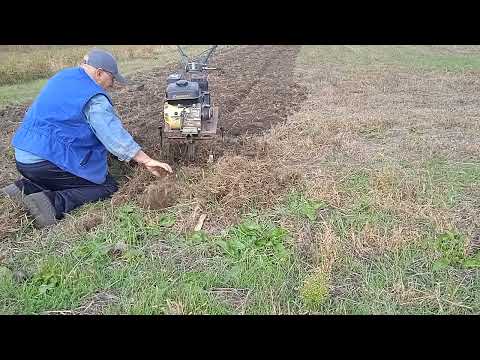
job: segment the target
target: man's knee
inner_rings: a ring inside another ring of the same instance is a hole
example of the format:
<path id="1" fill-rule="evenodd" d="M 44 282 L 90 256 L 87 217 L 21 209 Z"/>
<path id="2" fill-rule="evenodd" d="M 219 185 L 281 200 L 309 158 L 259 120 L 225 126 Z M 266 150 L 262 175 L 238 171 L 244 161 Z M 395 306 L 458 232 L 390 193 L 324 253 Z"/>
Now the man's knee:
<path id="1" fill-rule="evenodd" d="M 108 175 L 106 180 L 104 184 L 104 187 L 107 192 L 109 196 L 118 191 L 118 185 L 114 178 L 112 176 Z"/>
<path id="2" fill-rule="evenodd" d="M 112 184 L 108 186 L 108 190 L 110 194 L 111 195 L 116 192 L 118 191 L 118 186 L 115 182 L 114 184 Z"/>

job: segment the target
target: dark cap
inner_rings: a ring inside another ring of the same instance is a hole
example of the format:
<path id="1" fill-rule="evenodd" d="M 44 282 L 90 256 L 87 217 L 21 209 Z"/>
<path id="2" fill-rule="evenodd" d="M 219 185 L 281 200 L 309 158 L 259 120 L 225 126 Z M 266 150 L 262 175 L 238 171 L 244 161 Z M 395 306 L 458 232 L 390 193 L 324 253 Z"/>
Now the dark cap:
<path id="1" fill-rule="evenodd" d="M 94 48 L 86 55 L 84 59 L 86 64 L 90 65 L 98 69 L 102 69 L 109 72 L 113 75 L 114 79 L 118 81 L 119 83 L 126 84 L 127 80 L 119 73 L 118 68 L 117 62 L 112 54 L 102 49 Z"/>

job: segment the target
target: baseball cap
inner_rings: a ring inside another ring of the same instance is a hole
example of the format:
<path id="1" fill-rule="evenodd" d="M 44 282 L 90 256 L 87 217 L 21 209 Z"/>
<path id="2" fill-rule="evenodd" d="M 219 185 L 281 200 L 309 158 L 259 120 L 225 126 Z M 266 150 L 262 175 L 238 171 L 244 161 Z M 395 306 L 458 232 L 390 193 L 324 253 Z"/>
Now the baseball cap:
<path id="1" fill-rule="evenodd" d="M 96 68 L 100 68 L 111 73 L 116 81 L 123 84 L 127 84 L 127 80 L 119 73 L 118 68 L 117 62 L 112 54 L 102 49 L 94 48 L 84 57 L 84 62 Z"/>

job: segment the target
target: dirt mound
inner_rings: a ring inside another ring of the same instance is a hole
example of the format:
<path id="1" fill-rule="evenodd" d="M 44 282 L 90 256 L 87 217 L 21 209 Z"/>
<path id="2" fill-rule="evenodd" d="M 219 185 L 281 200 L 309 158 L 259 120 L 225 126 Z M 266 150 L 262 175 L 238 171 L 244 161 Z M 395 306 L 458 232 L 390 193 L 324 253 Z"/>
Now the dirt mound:
<path id="1" fill-rule="evenodd" d="M 171 175 L 162 179 L 154 182 L 147 186 L 144 192 L 140 198 L 140 203 L 145 207 L 149 209 L 163 209 L 173 205 L 175 201 L 178 196 L 178 188 L 176 184 L 175 180 Z"/>
<path id="2" fill-rule="evenodd" d="M 84 217 L 80 223 L 78 224 L 78 228 L 82 231 L 87 231 L 87 232 L 95 228 L 103 222 L 103 218 L 98 214 L 94 213 L 91 213 Z"/>
<path id="3" fill-rule="evenodd" d="M 206 204 L 211 203 L 220 205 L 221 210 L 226 216 L 230 213 L 239 211 L 246 208 L 254 208 L 256 207 L 267 208 L 273 205 L 283 193 L 287 189 L 292 185 L 297 184 L 301 181 L 301 175 L 288 169 L 279 168 L 275 162 L 267 158 L 253 160 L 244 156 L 229 156 L 221 159 L 215 166 L 212 173 L 197 183 L 191 185 L 189 197 L 199 199 Z"/>

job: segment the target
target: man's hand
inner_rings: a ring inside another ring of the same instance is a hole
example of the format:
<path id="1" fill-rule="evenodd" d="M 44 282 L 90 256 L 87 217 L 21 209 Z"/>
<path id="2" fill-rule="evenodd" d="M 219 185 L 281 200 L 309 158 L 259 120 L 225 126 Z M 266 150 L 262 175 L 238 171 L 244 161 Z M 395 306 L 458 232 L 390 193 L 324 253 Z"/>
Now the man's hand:
<path id="1" fill-rule="evenodd" d="M 158 177 L 162 176 L 162 172 L 165 171 L 169 173 L 173 172 L 171 168 L 168 164 L 160 162 L 156 160 L 152 159 L 151 159 L 144 163 L 144 165 L 150 173 Z"/>
<path id="2" fill-rule="evenodd" d="M 158 177 L 162 176 L 162 174 L 165 170 L 168 174 L 173 172 L 171 168 L 168 164 L 160 162 L 151 158 L 147 155 L 141 150 L 132 158 L 137 162 L 144 165 L 147 169 L 150 172 L 154 175 Z"/>

